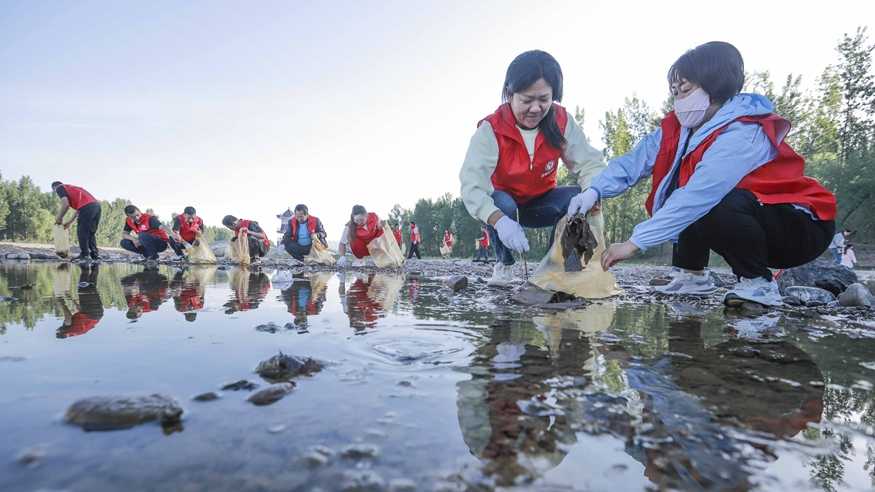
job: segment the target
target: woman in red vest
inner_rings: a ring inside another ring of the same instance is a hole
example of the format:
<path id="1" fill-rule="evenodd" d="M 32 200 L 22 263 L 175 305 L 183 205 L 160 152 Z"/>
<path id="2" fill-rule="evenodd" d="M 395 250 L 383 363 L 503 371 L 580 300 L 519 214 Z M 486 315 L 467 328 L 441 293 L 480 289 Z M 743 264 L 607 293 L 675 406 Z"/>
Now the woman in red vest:
<path id="1" fill-rule="evenodd" d="M 667 294 L 709 294 L 717 289 L 706 270 L 710 249 L 724 257 L 740 281 L 723 299 L 729 307 L 748 301 L 770 306 L 782 304 L 782 298 L 769 268 L 789 268 L 807 263 L 822 254 L 830 243 L 835 227 L 836 201 L 834 195 L 804 173 L 804 160 L 784 141 L 791 123 L 774 113 L 772 103 L 761 95 L 740 93 L 744 82 L 744 63 L 736 47 L 724 42 L 709 42 L 685 53 L 669 68 L 668 79 L 675 107 L 662 121 L 659 129 L 645 137 L 630 153 L 612 160 L 606 170 L 592 180 L 591 187 L 572 200 L 568 213 L 585 212 L 599 200 L 619 195 L 641 180 L 652 176 L 652 190 L 644 206 L 652 217 L 636 226 L 628 242 L 611 245 L 601 259 L 604 269 L 641 251 L 669 240 L 675 242 L 671 281 L 657 290 Z"/>
<path id="2" fill-rule="evenodd" d="M 421 254 L 419 249 L 422 239 L 420 231 L 418 227 L 415 222 L 411 220 L 409 223 L 410 235 L 410 247 L 407 255 L 407 259 L 411 259 L 415 255 L 417 259 L 421 259 Z"/>
<path id="3" fill-rule="evenodd" d="M 477 248 L 475 252 L 474 262 L 481 261 L 485 263 L 489 263 L 489 236 L 487 228 L 484 226 L 481 232 L 481 236 L 476 240 L 477 244 Z"/>
<path id="4" fill-rule="evenodd" d="M 339 244 L 338 253 L 340 257 L 337 262 L 338 267 L 345 267 L 349 265 L 349 260 L 345 255 L 348 248 L 356 258 L 360 259 L 370 255 L 367 246 L 371 241 L 383 235 L 383 227 L 379 218 L 376 213 L 366 211 L 365 207 L 356 204 L 352 209 L 350 220 L 345 227 Z"/>
<path id="5" fill-rule="evenodd" d="M 101 210 L 100 203 L 87 191 L 80 187 L 55 181 L 51 185 L 52 189 L 61 199 L 61 207 L 56 218 L 55 224 L 69 228 L 73 221 L 77 219 L 77 233 L 80 250 L 80 255 L 73 261 L 100 261 L 96 240 L 96 233 L 98 229 L 101 216 Z M 71 207 L 75 212 L 69 221 L 63 222 L 64 216 Z"/>
<path id="6" fill-rule="evenodd" d="M 135 205 L 127 205 L 124 209 L 126 219 L 120 246 L 126 250 L 143 255 L 149 263 L 157 261 L 159 253 L 165 251 L 169 245 L 178 256 L 183 256 L 182 247 L 166 233 L 160 221 L 156 216 L 141 212 Z"/>
<path id="7" fill-rule="evenodd" d="M 528 252 L 529 245 L 522 226 L 538 228 L 553 227 L 565 214 L 571 199 L 589 185 L 590 178 L 604 167 L 601 153 L 589 145 L 581 129 L 563 107 L 559 105 L 563 94 L 563 76 L 559 63 L 548 53 L 536 50 L 523 53 L 514 59 L 508 67 L 502 89 L 503 104 L 490 115 L 479 122 L 477 130 L 472 138 L 460 173 L 461 195 L 468 212 L 487 225 L 498 258 L 489 285 L 506 285 L 514 280 L 512 268 L 514 261 L 511 251 Z M 558 163 L 560 158 L 577 178 L 578 186 L 557 186 Z"/>

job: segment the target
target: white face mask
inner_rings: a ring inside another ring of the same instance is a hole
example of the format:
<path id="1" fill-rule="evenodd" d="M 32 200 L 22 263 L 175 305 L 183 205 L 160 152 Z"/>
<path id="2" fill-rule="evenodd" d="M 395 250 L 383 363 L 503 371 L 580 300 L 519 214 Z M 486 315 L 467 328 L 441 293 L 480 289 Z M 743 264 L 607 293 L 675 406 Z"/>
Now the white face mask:
<path id="1" fill-rule="evenodd" d="M 681 99 L 675 99 L 674 104 L 674 111 L 680 123 L 683 127 L 690 128 L 698 126 L 704 118 L 706 111 L 710 105 L 710 96 L 701 88 L 697 88 L 685 97 Z"/>

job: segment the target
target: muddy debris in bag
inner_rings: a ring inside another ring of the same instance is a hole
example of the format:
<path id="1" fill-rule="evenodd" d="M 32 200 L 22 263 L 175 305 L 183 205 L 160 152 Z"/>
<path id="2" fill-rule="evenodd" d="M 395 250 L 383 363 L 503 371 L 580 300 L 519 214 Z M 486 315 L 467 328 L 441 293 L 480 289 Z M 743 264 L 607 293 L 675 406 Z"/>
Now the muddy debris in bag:
<path id="1" fill-rule="evenodd" d="M 564 268 L 566 272 L 574 272 L 581 271 L 584 265 L 588 264 L 594 254 L 595 250 L 598 246 L 598 242 L 584 214 L 576 214 L 569 219 L 561 238 L 562 251 L 564 262 Z"/>

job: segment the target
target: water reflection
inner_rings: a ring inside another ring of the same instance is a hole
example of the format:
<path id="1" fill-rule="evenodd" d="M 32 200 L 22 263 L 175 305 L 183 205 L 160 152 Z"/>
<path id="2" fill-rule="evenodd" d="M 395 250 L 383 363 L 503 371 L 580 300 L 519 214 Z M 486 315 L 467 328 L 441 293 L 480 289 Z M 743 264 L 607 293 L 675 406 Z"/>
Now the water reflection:
<path id="1" fill-rule="evenodd" d="M 96 327 L 104 315 L 104 306 L 97 289 L 99 270 L 99 265 L 84 265 L 80 267 L 80 272 L 78 283 L 77 297 L 75 298 L 69 295 L 69 290 L 60 292 L 65 284 L 69 287 L 68 274 L 70 269 L 69 265 L 64 264 L 59 266 L 56 278 L 65 283 L 56 283 L 55 291 L 59 306 L 63 314 L 63 323 L 56 331 L 56 338 L 65 338 L 83 335 Z"/>
<path id="2" fill-rule="evenodd" d="M 229 276 L 229 282 L 232 293 L 231 297 L 224 305 L 226 314 L 233 314 L 233 313 L 257 309 L 266 296 L 269 292 L 271 287 L 271 283 L 268 275 L 259 269 L 251 270 L 246 267 L 234 267 Z"/>
<path id="3" fill-rule="evenodd" d="M 137 320 L 147 313 L 157 311 L 160 305 L 169 298 L 168 283 L 168 278 L 157 270 L 147 269 L 142 271 L 123 277 L 121 283 L 123 293 L 127 306 L 126 317 L 131 320 Z"/>
<path id="4" fill-rule="evenodd" d="M 325 302 L 328 283 L 332 275 L 329 271 L 309 274 L 303 273 L 294 274 L 292 283 L 289 287 L 281 291 L 281 298 L 288 308 L 288 312 L 292 315 L 293 324 L 299 331 L 307 329 L 309 316 L 318 315 L 322 310 Z"/>
<path id="5" fill-rule="evenodd" d="M 206 286 L 214 281 L 216 267 L 193 267 L 177 271 L 170 283 L 170 291 L 173 298 L 175 310 L 181 313 L 186 321 L 193 322 L 197 319 L 197 312 L 205 309 L 205 298 Z"/>
<path id="6" fill-rule="evenodd" d="M 377 326 L 377 321 L 393 310 L 404 283 L 404 278 L 401 274 L 352 272 L 348 274 L 340 274 L 338 291 L 344 312 L 349 319 L 350 327 L 357 332 Z M 351 285 L 346 287 L 347 280 Z"/>

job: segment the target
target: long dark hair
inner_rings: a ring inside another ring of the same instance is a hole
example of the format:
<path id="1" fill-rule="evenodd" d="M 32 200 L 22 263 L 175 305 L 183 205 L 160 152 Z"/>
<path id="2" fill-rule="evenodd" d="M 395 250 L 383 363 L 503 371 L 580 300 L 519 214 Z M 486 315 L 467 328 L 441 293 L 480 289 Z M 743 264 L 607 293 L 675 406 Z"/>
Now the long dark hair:
<path id="1" fill-rule="evenodd" d="M 531 50 L 518 55 L 508 66 L 504 83 L 502 89 L 502 102 L 508 102 L 513 94 L 525 90 L 541 78 L 552 88 L 554 101 L 561 102 L 563 91 L 563 76 L 561 68 L 557 60 L 547 52 L 539 50 Z M 566 141 L 556 121 L 554 110 L 552 106 L 538 126 L 548 142 L 556 149 L 561 149 Z"/>
<path id="2" fill-rule="evenodd" d="M 353 217 L 356 215 L 367 214 L 365 207 L 361 205 L 354 205 L 351 212 L 350 216 L 350 220 L 347 225 L 349 233 L 349 240 L 351 241 L 355 234 L 356 226 Z"/>

